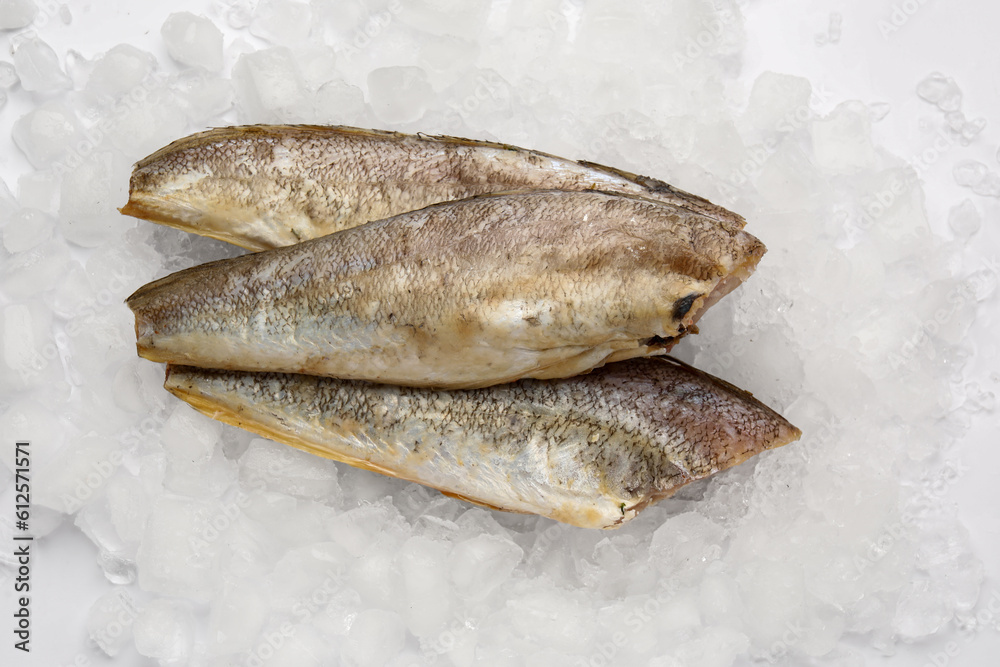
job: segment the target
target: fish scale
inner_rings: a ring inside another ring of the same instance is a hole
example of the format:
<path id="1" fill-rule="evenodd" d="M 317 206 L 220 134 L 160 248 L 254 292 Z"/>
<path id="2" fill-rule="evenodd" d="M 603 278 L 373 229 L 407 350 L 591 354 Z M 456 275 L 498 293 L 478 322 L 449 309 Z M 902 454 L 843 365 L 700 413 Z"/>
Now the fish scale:
<path id="1" fill-rule="evenodd" d="M 481 389 L 439 391 L 303 375 L 244 372 L 169 366 L 165 388 L 209 416 L 316 454 L 436 488 L 451 495 L 499 510 L 534 513 L 582 527 L 611 528 L 632 519 L 643 508 L 674 493 L 679 487 L 799 438 L 799 430 L 748 394 L 674 359 L 636 359 L 604 367 L 586 375 L 556 380 L 527 380 Z M 518 415 L 517 433 L 510 433 L 510 415 Z M 667 397 L 659 401 L 639 400 L 648 395 Z M 582 403 L 580 396 L 597 397 Z"/>
<path id="2" fill-rule="evenodd" d="M 575 161 L 503 144 L 441 136 L 416 135 L 336 126 L 257 125 L 218 128 L 180 139 L 138 162 L 131 177 L 129 199 L 121 212 L 225 241 L 256 251 L 285 246 L 446 201 L 516 190 L 599 190 L 637 196 L 683 208 L 737 229 L 746 223 L 738 214 L 663 182 L 600 165 Z"/>
<path id="3" fill-rule="evenodd" d="M 154 361 L 235 370 L 295 372 L 406 385 L 452 388 L 486 386 L 526 377 L 566 377 L 612 361 L 666 353 L 677 339 L 691 329 L 701 312 L 751 273 L 766 249 L 754 236 L 680 208 L 623 195 L 593 191 L 533 191 L 446 202 L 300 244 L 214 262 L 172 274 L 139 289 L 126 301 L 135 315 L 138 353 Z"/>

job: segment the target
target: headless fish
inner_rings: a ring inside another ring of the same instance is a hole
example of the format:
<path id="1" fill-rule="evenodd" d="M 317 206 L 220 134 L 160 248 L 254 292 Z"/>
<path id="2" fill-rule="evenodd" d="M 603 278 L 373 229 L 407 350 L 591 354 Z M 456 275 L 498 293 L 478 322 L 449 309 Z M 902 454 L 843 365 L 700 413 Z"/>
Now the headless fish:
<path id="1" fill-rule="evenodd" d="M 552 381 L 527 380 L 484 389 L 435 391 L 293 374 L 252 373 L 168 366 L 165 388 L 206 415 L 294 447 L 353 466 L 426 485 L 455 497 L 498 510 L 537 514 L 580 527 L 613 528 L 635 517 L 643 508 L 671 495 L 685 484 L 739 464 L 760 452 L 798 440 L 800 431 L 748 393 L 670 358 L 634 360 L 601 368 L 588 375 Z"/>
<path id="2" fill-rule="evenodd" d="M 730 226 L 743 227 L 744 218 L 708 201 L 657 180 L 590 163 L 578 162 L 508 145 L 450 137 L 418 135 L 344 127 L 261 125 L 212 129 L 176 141 L 138 162 L 131 177 L 129 199 L 120 212 L 219 239 L 256 251 L 290 245 L 437 203 L 483 194 L 520 190 L 598 190 L 640 196 L 687 209 Z"/>
<path id="3" fill-rule="evenodd" d="M 722 224 L 689 210 L 633 197 L 598 192 L 536 191 L 447 202 L 295 245 L 210 263 L 181 271 L 142 287 L 126 301 L 134 313 L 139 356 L 155 361 L 217 369 L 298 373 L 436 388 L 476 388 L 520 379 L 569 377 L 613 361 L 666 353 L 677 338 L 692 330 L 701 312 L 748 277 L 766 250 L 761 242 L 738 227 Z"/>

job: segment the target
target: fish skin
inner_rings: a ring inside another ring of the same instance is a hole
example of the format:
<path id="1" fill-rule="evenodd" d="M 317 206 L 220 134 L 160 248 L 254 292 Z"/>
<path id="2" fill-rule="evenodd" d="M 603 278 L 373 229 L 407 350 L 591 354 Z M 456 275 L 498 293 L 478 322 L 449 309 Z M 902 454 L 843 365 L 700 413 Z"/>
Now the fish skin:
<path id="1" fill-rule="evenodd" d="M 129 199 L 120 212 L 229 242 L 256 251 L 285 246 L 441 202 L 489 193 L 540 189 L 599 190 L 634 195 L 683 207 L 730 226 L 743 227 L 743 217 L 661 181 L 587 162 L 579 162 L 503 144 L 441 136 L 416 135 L 336 126 L 258 125 L 217 128 L 178 140 L 136 163 L 131 179 Z"/>
<path id="2" fill-rule="evenodd" d="M 607 362 L 667 352 L 676 338 L 691 330 L 704 309 L 748 276 L 766 249 L 749 233 L 682 209 L 641 199 L 598 192 L 539 191 L 508 195 L 492 195 L 436 205 L 292 246 L 223 260 L 181 271 L 140 288 L 126 301 L 135 315 L 138 354 L 153 361 L 221 369 L 301 373 L 435 388 L 469 388 L 512 381 L 522 377 L 569 377 Z"/>
<path id="3" fill-rule="evenodd" d="M 354 466 L 430 486 L 450 495 L 495 509 L 537 514 L 585 528 L 613 528 L 635 517 L 642 508 L 671 495 L 681 486 L 738 464 L 759 453 L 799 439 L 800 431 L 746 392 L 673 359 L 661 357 L 611 364 L 590 374 L 559 380 L 527 380 L 483 389 L 436 391 L 293 374 L 252 373 L 168 366 L 165 388 L 208 416 L 301 449 Z"/>

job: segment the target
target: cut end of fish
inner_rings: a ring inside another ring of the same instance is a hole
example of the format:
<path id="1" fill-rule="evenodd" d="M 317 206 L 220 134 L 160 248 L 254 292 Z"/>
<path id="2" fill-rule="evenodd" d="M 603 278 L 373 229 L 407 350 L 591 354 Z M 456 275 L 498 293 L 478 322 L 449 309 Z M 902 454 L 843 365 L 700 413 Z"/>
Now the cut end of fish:
<path id="1" fill-rule="evenodd" d="M 151 190 L 144 190 L 136 183 L 138 171 L 131 179 L 129 200 L 119 210 L 120 214 L 153 222 L 229 243 L 256 252 L 278 246 L 261 236 L 269 229 L 262 224 L 258 218 L 246 219 L 245 211 L 229 209 L 220 205 L 214 206 L 199 206 L 184 197 L 176 197 Z"/>

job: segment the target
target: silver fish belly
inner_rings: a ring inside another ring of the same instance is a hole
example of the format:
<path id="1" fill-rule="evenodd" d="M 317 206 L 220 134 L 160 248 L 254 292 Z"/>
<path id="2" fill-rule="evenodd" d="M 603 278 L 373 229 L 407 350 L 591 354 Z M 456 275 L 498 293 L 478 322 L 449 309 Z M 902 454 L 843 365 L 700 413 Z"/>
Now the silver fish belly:
<path id="1" fill-rule="evenodd" d="M 586 162 L 578 162 L 504 144 L 345 127 L 287 126 L 222 127 L 180 139 L 138 162 L 131 177 L 129 199 L 121 212 L 257 250 L 286 246 L 437 203 L 481 194 L 530 189 L 597 190 L 640 196 L 684 208 L 731 226 L 743 227 L 741 216 L 661 181 Z"/>
<path id="2" fill-rule="evenodd" d="M 142 287 L 126 301 L 135 314 L 138 354 L 154 361 L 222 369 L 302 373 L 414 386 L 461 388 L 485 386 L 525 378 L 569 377 L 612 361 L 665 353 L 677 338 L 690 331 L 702 311 L 749 276 L 766 249 L 748 233 L 684 209 L 633 197 L 597 192 L 536 191 L 447 202 L 296 245 L 215 262 L 182 271 Z"/>
<path id="3" fill-rule="evenodd" d="M 601 368 L 588 375 L 552 381 L 527 380 L 483 389 L 436 391 L 293 374 L 253 373 L 169 366 L 164 387 L 208 416 L 298 448 L 354 466 L 430 486 L 452 496 L 499 510 L 537 514 L 585 528 L 613 528 L 631 519 L 645 507 L 674 493 L 680 486 L 739 464 L 758 453 L 797 440 L 801 432 L 746 392 L 670 358 L 634 360 Z"/>

